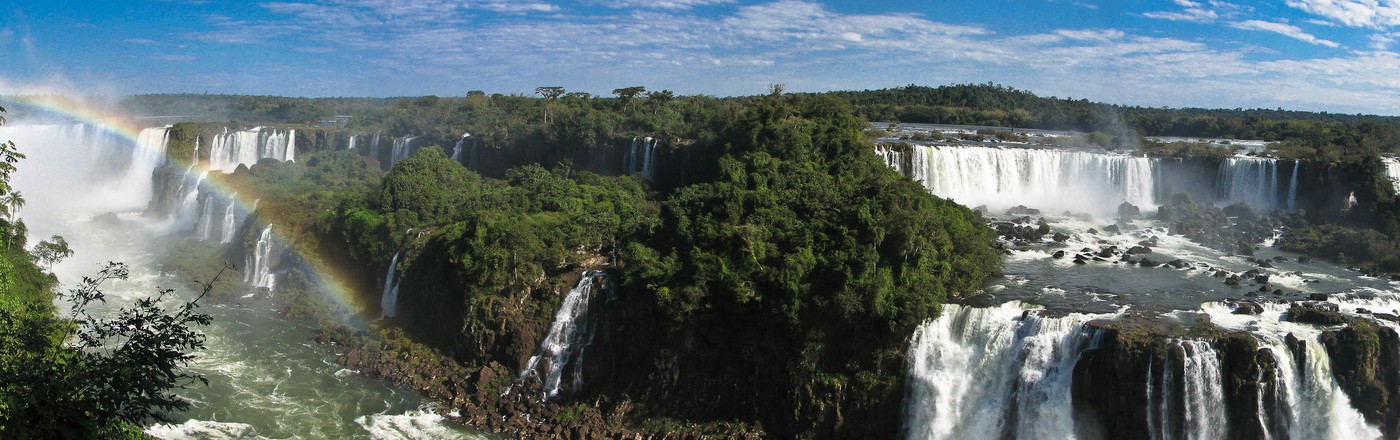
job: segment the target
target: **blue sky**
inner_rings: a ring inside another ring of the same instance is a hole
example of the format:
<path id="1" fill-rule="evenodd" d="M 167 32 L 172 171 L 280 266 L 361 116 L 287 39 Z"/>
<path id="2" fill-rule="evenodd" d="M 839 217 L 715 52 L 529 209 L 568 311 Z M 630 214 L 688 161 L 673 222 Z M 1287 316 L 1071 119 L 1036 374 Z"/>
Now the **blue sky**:
<path id="1" fill-rule="evenodd" d="M 1116 1 L 1066 0 L 896 1 L 594 0 L 303 0 L 259 2 L 179 0 L 59 1 L 0 0 L 0 94 L 58 90 L 105 93 L 209 92 L 303 96 L 460 96 L 471 90 L 530 94 L 536 86 L 562 86 L 569 90 L 605 94 L 618 87 L 638 85 L 685 94 L 742 95 L 762 93 L 778 82 L 795 92 L 994 82 L 1053 96 L 1148 106 L 1263 107 L 1354 113 L 1400 114 L 1400 0 L 1287 0 L 1271 2 L 1192 0 Z"/>

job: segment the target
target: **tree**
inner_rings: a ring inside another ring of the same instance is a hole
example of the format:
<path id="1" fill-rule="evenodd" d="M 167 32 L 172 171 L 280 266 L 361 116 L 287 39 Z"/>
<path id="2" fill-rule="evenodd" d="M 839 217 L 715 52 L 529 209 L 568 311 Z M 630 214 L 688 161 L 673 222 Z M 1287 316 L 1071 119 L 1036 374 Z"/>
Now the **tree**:
<path id="1" fill-rule="evenodd" d="M 49 240 L 45 240 L 36 245 L 33 254 L 38 263 L 44 265 L 46 270 L 51 270 L 52 265 L 72 256 L 74 252 L 63 237 L 54 234 Z"/>
<path id="2" fill-rule="evenodd" d="M 0 200 L 0 212 L 4 212 L 8 220 L 13 221 L 19 209 L 27 203 L 19 191 L 11 191 L 2 197 L 4 198 Z"/>
<path id="3" fill-rule="evenodd" d="M 551 100 L 556 99 L 566 94 L 565 88 L 557 86 L 545 86 L 535 88 L 535 93 L 540 95 L 547 99 Z"/>
<path id="4" fill-rule="evenodd" d="M 632 86 L 612 90 L 612 93 L 618 96 L 624 104 L 630 104 L 634 98 L 642 94 L 647 90 L 642 86 Z"/>

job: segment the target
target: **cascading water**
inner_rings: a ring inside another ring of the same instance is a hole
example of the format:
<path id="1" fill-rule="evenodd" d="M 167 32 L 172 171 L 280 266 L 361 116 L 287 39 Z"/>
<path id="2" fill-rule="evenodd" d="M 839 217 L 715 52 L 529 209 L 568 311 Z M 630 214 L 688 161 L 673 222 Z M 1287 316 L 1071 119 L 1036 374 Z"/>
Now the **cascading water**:
<path id="1" fill-rule="evenodd" d="M 1387 176 L 1395 183 L 1397 190 L 1400 190 L 1400 158 L 1395 158 L 1392 157 L 1388 158 L 1383 158 L 1383 162 L 1386 168 Z"/>
<path id="2" fill-rule="evenodd" d="M 1301 160 L 1295 160 L 1289 183 L 1289 188 L 1288 192 L 1286 209 L 1291 212 L 1296 211 L 1297 209 L 1296 200 Z"/>
<path id="3" fill-rule="evenodd" d="M 235 218 L 236 198 L 237 193 L 230 194 L 230 196 L 224 212 L 222 223 L 222 232 L 220 240 L 220 244 L 227 244 L 232 242 L 237 231 L 237 222 Z"/>
<path id="4" fill-rule="evenodd" d="M 471 137 L 470 133 L 464 133 L 459 140 L 454 146 L 451 157 L 454 162 L 462 163 L 462 152 L 465 145 Z"/>
<path id="5" fill-rule="evenodd" d="M 1269 427 L 1274 439 L 1372 439 L 1381 437 L 1379 430 L 1367 424 L 1362 415 L 1351 405 L 1350 400 L 1341 390 L 1334 376 L 1326 350 L 1319 341 L 1322 331 L 1313 325 L 1293 323 L 1284 319 L 1289 307 L 1285 304 L 1265 304 L 1263 312 L 1257 316 L 1232 314 L 1233 309 L 1221 303 L 1206 303 L 1202 308 L 1216 325 L 1233 330 L 1250 332 L 1258 339 L 1260 347 L 1267 348 L 1274 359 L 1278 388 L 1274 404 L 1275 412 L 1265 414 L 1264 426 Z M 1302 353 L 1294 353 L 1287 343 L 1290 335 L 1303 344 Z"/>
<path id="6" fill-rule="evenodd" d="M 401 252 L 395 254 L 387 270 L 386 278 L 381 299 L 381 319 L 393 317 L 397 315 L 397 302 L 399 290 L 399 284 L 396 279 L 396 271 L 397 265 Z"/>
<path id="7" fill-rule="evenodd" d="M 272 290 L 275 285 L 275 275 L 271 272 L 275 263 L 273 260 L 275 243 L 273 242 L 272 225 L 268 225 L 261 233 L 253 252 L 248 254 L 245 260 L 245 283 L 257 287 L 265 288 Z"/>
<path id="8" fill-rule="evenodd" d="M 654 138 L 648 137 L 635 137 L 631 139 L 630 147 L 625 159 L 626 174 L 641 173 L 646 180 L 652 180 L 653 176 L 653 170 L 655 161 L 654 154 L 657 142 Z"/>
<path id="9" fill-rule="evenodd" d="M 1277 159 L 1235 156 L 1225 159 L 1220 164 L 1216 181 L 1217 199 L 1221 204 L 1245 203 L 1257 210 L 1273 210 L 1278 209 L 1282 176 L 1278 172 Z M 1291 188 L 1296 187 L 1296 180 L 1287 184 Z M 1296 168 L 1293 179 L 1297 177 Z M 1291 196 L 1284 199 L 1290 200 Z"/>
<path id="10" fill-rule="evenodd" d="M 877 145 L 876 149 L 876 153 L 884 164 L 899 173 L 907 175 L 904 162 L 905 157 L 904 153 L 893 148 L 883 145 Z"/>
<path id="11" fill-rule="evenodd" d="M 395 139 L 392 145 L 390 161 L 389 167 L 391 167 L 409 156 L 414 152 L 412 149 L 412 141 L 417 137 L 411 136 L 407 136 Z"/>
<path id="12" fill-rule="evenodd" d="M 909 438 L 928 439 L 1072 438 L 1075 434 L 1070 389 L 1073 367 L 1081 351 L 1091 346 L 1095 334 L 1083 325 L 1090 320 L 1109 316 L 1074 314 L 1061 318 L 1045 318 L 1014 301 L 996 307 L 976 308 L 950 304 L 945 307 L 940 317 L 921 326 L 915 331 L 909 351 L 909 391 L 905 401 L 905 431 Z"/>
<path id="13" fill-rule="evenodd" d="M 1223 380 L 1219 354 L 1209 342 L 1189 340 L 1169 341 L 1167 357 L 1155 360 L 1148 365 L 1147 390 L 1147 424 L 1150 438 L 1154 440 L 1167 440 L 1179 438 L 1186 440 L 1211 439 L 1223 439 L 1227 436 L 1226 412 Z"/>
<path id="14" fill-rule="evenodd" d="M 353 134 L 349 136 L 347 150 L 354 150 L 356 145 L 356 139 L 358 135 Z"/>
<path id="15" fill-rule="evenodd" d="M 270 158 L 282 161 L 293 161 L 295 156 L 295 129 L 286 131 L 256 127 L 251 129 L 237 131 L 230 133 L 226 129 L 224 133 L 216 134 L 210 144 L 209 166 L 210 170 L 219 170 L 225 173 L 233 172 L 239 165 L 251 166 L 261 159 Z"/>
<path id="16" fill-rule="evenodd" d="M 1069 211 L 1110 216 L 1123 201 L 1145 209 L 1155 207 L 1156 160 L 1143 157 L 1067 150 L 947 146 L 912 145 L 910 177 L 921 182 L 932 193 L 968 206 L 984 205 L 996 211 L 1020 205 L 1056 212 Z"/>
<path id="17" fill-rule="evenodd" d="M 542 381 L 543 399 L 547 400 L 558 395 L 564 371 L 572 364 L 576 368 L 591 335 L 587 328 L 588 305 L 590 301 L 590 296 L 596 277 L 603 276 L 602 272 L 589 271 L 584 273 L 582 279 L 565 297 L 544 340 L 540 344 L 535 355 L 531 357 L 520 375 L 519 380 L 523 381 L 533 376 Z M 576 376 L 572 385 L 576 390 L 581 385 Z"/>

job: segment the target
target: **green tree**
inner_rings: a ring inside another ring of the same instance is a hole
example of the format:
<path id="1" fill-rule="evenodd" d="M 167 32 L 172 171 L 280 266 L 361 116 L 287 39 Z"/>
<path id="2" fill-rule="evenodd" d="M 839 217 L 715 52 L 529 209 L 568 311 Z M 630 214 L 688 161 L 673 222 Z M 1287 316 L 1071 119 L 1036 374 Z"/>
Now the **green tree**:
<path id="1" fill-rule="evenodd" d="M 50 239 L 42 241 L 36 245 L 33 254 L 38 263 L 44 266 L 46 270 L 51 270 L 52 265 L 72 256 L 74 253 L 64 238 L 55 234 Z"/>

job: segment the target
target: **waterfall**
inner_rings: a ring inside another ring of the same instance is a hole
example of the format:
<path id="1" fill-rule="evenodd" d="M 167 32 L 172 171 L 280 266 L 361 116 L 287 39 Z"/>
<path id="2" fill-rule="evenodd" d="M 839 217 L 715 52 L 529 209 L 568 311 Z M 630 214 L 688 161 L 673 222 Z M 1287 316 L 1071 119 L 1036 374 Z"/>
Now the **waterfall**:
<path id="1" fill-rule="evenodd" d="M 391 155 L 389 166 L 391 167 L 411 155 L 412 155 L 413 151 L 411 147 L 411 142 L 416 138 L 413 136 L 406 136 L 404 137 L 395 139 L 392 146 Z"/>
<path id="2" fill-rule="evenodd" d="M 1072 314 L 1063 318 L 1046 318 L 1014 302 L 991 308 L 977 308 L 947 304 L 940 317 L 920 326 L 913 336 L 908 355 L 909 390 L 905 402 L 905 429 L 909 438 L 937 439 L 1073 438 L 1075 431 L 1070 392 L 1073 367 L 1083 349 L 1091 347 L 1097 336 L 1082 324 L 1100 316 Z"/>
<path id="3" fill-rule="evenodd" d="M 1181 437 L 1188 440 L 1226 438 L 1226 425 L 1222 371 L 1219 354 L 1208 341 L 1172 340 L 1167 345 L 1169 350 L 1166 357 L 1148 364 L 1147 391 L 1147 420 L 1150 438 L 1157 440 L 1166 440 Z M 1176 390 L 1182 390 L 1181 395 L 1176 395 Z"/>
<path id="4" fill-rule="evenodd" d="M 1279 182 L 1280 178 L 1277 167 L 1277 159 L 1268 158 L 1240 157 L 1236 156 L 1225 159 L 1219 166 L 1216 184 L 1218 202 L 1225 205 L 1242 202 L 1257 210 L 1268 211 L 1278 209 L 1277 203 L 1279 199 Z"/>
<path id="5" fill-rule="evenodd" d="M 1386 157 L 1388 158 L 1383 158 L 1383 163 L 1385 164 L 1387 176 L 1395 183 L 1397 190 L 1400 190 L 1400 158 Z"/>
<path id="6" fill-rule="evenodd" d="M 471 136 L 470 133 L 464 133 L 461 138 L 454 146 L 451 157 L 454 162 L 462 163 L 462 159 L 461 154 L 464 146 L 467 142 Z"/>
<path id="7" fill-rule="evenodd" d="M 572 363 L 576 369 L 581 367 L 577 361 L 581 359 L 586 339 L 591 337 L 587 328 L 588 305 L 595 277 L 604 276 L 602 272 L 588 271 L 573 289 L 566 295 L 544 340 L 540 344 L 535 355 L 530 358 L 519 379 L 523 381 L 532 376 L 538 377 L 542 381 L 544 394 L 543 399 L 547 400 L 558 395 L 564 371 Z M 576 390 L 580 385 L 577 374 L 573 386 Z"/>
<path id="8" fill-rule="evenodd" d="M 1319 340 L 1323 330 L 1315 325 L 1294 323 L 1282 319 L 1289 309 L 1287 304 L 1264 304 L 1264 311 L 1258 316 L 1234 315 L 1232 307 L 1219 303 L 1206 303 L 1201 309 L 1209 314 L 1213 323 L 1223 328 L 1251 333 L 1258 339 L 1260 348 L 1267 348 L 1276 362 L 1277 391 L 1274 400 L 1275 411 L 1262 420 L 1274 438 L 1303 439 L 1368 439 L 1381 438 L 1381 433 L 1377 428 L 1368 425 L 1361 413 L 1354 408 L 1333 375 L 1328 354 Z M 1290 335 L 1304 345 L 1300 353 L 1294 353 L 1287 342 Z"/>
<path id="9" fill-rule="evenodd" d="M 197 197 L 199 208 L 199 213 L 195 227 L 196 237 L 201 241 L 210 239 L 212 232 L 212 226 L 214 215 L 214 209 L 212 195 L 204 192 L 200 191 Z"/>
<path id="10" fill-rule="evenodd" d="M 625 158 L 626 174 L 641 173 L 644 178 L 649 181 L 653 179 L 654 157 L 654 152 L 657 142 L 654 138 L 648 137 L 633 137 L 631 141 L 629 150 Z"/>
<path id="11" fill-rule="evenodd" d="M 399 286 L 395 278 L 397 265 L 401 252 L 395 254 L 387 270 L 386 278 L 381 299 L 381 319 L 386 318 L 397 316 L 397 302 L 399 290 Z"/>
<path id="12" fill-rule="evenodd" d="M 355 148 L 357 135 L 352 134 L 349 137 L 347 150 L 354 150 Z"/>
<path id="13" fill-rule="evenodd" d="M 1291 212 L 1296 211 L 1296 200 L 1297 190 L 1301 160 L 1295 160 L 1294 165 L 1290 179 L 1289 188 L 1287 198 L 1287 204 L 1286 209 Z"/>
<path id="14" fill-rule="evenodd" d="M 268 225 L 262 232 L 255 246 L 254 252 L 248 254 L 245 260 L 245 283 L 257 287 L 264 287 L 270 290 L 275 287 L 275 276 L 272 272 L 274 252 L 274 244 L 272 234 L 272 225 Z"/>
<path id="15" fill-rule="evenodd" d="M 883 145 L 877 145 L 875 152 L 886 166 L 891 168 L 902 175 L 908 175 L 904 165 L 904 154 L 901 152 Z"/>
<path id="16" fill-rule="evenodd" d="M 295 156 L 295 130 L 282 131 L 263 127 L 256 127 L 251 129 L 237 131 L 230 133 L 226 128 L 224 133 L 216 134 L 210 144 L 209 168 L 227 173 L 232 172 L 240 165 L 251 166 L 261 159 L 269 158 L 281 161 L 293 161 Z"/>
<path id="17" fill-rule="evenodd" d="M 222 224 L 222 231 L 220 243 L 225 244 L 232 242 L 236 233 L 237 222 L 235 218 L 236 197 L 237 192 L 230 195 L 224 214 Z"/>
<path id="18" fill-rule="evenodd" d="M 912 145 L 909 175 L 934 194 L 968 206 L 985 205 L 996 211 L 1020 205 L 1057 212 L 1066 210 L 1112 217 L 1121 203 L 1128 202 L 1145 209 L 1156 208 L 1157 160 L 1144 157 L 1079 151 L 1043 149 L 1001 148 L 973 146 L 942 146 Z"/>

